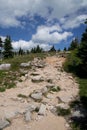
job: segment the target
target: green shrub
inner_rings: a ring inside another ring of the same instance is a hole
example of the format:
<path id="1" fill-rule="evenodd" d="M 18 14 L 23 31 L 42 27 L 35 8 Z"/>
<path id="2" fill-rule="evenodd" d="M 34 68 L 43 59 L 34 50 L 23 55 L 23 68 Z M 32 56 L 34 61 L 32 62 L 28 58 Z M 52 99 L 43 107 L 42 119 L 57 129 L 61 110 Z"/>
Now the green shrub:
<path id="1" fill-rule="evenodd" d="M 78 74 L 79 70 L 79 64 L 81 64 L 81 60 L 77 57 L 77 49 L 73 51 L 68 55 L 68 56 L 64 64 L 63 65 L 65 71 L 69 72 L 73 72 L 74 74 Z"/>
<path id="2" fill-rule="evenodd" d="M 7 89 L 5 87 L 0 87 L 0 92 L 3 92 Z"/>
<path id="3" fill-rule="evenodd" d="M 71 113 L 70 109 L 62 109 L 64 108 L 57 107 L 57 114 L 60 116 L 66 116 L 70 114 Z"/>

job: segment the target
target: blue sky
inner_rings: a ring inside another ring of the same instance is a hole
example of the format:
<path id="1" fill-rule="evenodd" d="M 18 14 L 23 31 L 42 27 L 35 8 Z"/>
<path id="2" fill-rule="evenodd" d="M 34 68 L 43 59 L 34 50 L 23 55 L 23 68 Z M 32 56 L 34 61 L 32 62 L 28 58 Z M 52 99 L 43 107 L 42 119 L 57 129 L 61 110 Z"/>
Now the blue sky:
<path id="1" fill-rule="evenodd" d="M 2 37 L 3 41 L 6 36 L 6 35 L 10 35 L 12 39 L 12 44 L 14 49 L 19 49 L 20 47 L 26 50 L 31 49 L 31 48 L 36 46 L 39 45 L 44 49 L 46 50 L 50 49 L 51 46 L 54 45 L 56 49 L 63 49 L 64 47 L 68 47 L 73 38 L 78 37 L 79 39 L 81 38 L 81 34 L 84 32 L 85 28 L 84 22 L 87 17 L 87 0 L 40 0 L 0 0 L 0 37 Z"/>

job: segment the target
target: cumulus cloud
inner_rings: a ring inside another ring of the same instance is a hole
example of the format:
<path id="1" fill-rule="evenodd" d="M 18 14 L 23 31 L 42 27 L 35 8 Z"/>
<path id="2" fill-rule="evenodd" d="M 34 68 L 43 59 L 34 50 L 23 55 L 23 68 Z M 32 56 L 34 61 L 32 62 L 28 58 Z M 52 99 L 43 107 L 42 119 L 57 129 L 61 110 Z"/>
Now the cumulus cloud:
<path id="1" fill-rule="evenodd" d="M 80 12 L 79 10 L 81 9 L 85 9 L 87 13 L 87 0 L 47 0 L 7 0 L 0 0 L 0 27 L 21 27 L 26 26 L 28 19 L 35 20 L 35 15 L 40 16 L 40 17 L 45 19 L 46 21 L 44 25 L 38 25 L 37 29 L 35 31 L 37 32 L 31 36 L 33 37 L 28 41 L 23 40 L 15 41 L 12 44 L 14 49 L 22 48 L 26 50 L 26 49 L 30 49 L 38 45 L 44 49 L 46 49 L 45 50 L 50 48 L 52 44 L 57 44 L 68 39 L 68 38 L 73 36 L 72 32 L 71 31 L 67 31 L 67 29 L 72 29 L 77 27 L 80 26 L 87 17 L 87 14 L 83 12 L 85 11 L 84 10 Z M 24 17 L 26 19 L 22 20 L 20 20 Z M 58 21 L 56 22 L 55 23 L 55 18 Z M 33 25 L 35 23 L 34 21 Z M 33 23 L 28 24 L 29 25 Z M 56 23 L 58 24 L 55 24 Z"/>
<path id="2" fill-rule="evenodd" d="M 55 25 L 56 26 L 47 27 L 49 26 L 42 26 L 38 27 L 36 34 L 35 33 L 32 37 L 32 39 L 34 42 L 47 43 L 55 44 L 61 42 L 59 41 L 65 40 L 69 37 L 73 35 L 71 32 L 68 32 L 64 31 L 66 32 L 61 32 L 62 30 L 59 26 Z"/>
<path id="3" fill-rule="evenodd" d="M 20 41 L 14 41 L 12 44 L 14 49 L 16 50 L 20 48 L 20 47 L 25 50 L 29 50 L 27 49 L 31 50 L 31 48 L 36 47 L 38 45 L 45 50 L 49 50 L 52 45 L 54 44 L 58 44 L 59 42 L 67 40 L 68 37 L 72 37 L 74 35 L 70 32 L 63 32 L 60 26 L 58 25 L 54 25 L 50 27 L 48 26 L 39 26 L 37 29 L 36 34 L 33 35 L 30 41 L 18 40 Z"/>
<path id="4" fill-rule="evenodd" d="M 87 15 L 80 15 L 74 18 L 72 17 L 71 19 L 71 17 L 67 19 L 66 17 L 65 19 L 63 18 L 60 20 L 62 24 L 62 28 L 67 29 L 73 29 L 80 26 L 80 25 L 84 23 L 84 22 L 87 17 Z"/>
<path id="5" fill-rule="evenodd" d="M 59 1 L 57 0 L 20 0 L 22 1 L 18 0 L 7 0 L 9 1 L 5 0 L 0 0 L 0 25 L 4 27 L 5 25 L 5 27 L 8 26 L 6 27 L 15 26 L 22 26 L 23 24 L 21 20 L 19 19 L 24 16 L 28 16 L 30 19 L 30 17 L 34 17 L 35 15 L 36 14 L 47 19 L 47 20 L 51 20 L 55 18 L 58 19 L 59 19 L 67 15 L 71 15 L 72 13 L 76 13 L 80 8 L 84 8 L 87 7 L 87 0 L 66 0 L 68 1 L 64 0 Z"/>
<path id="6" fill-rule="evenodd" d="M 44 44 L 38 43 L 36 43 L 30 40 L 31 41 L 20 40 L 18 41 L 16 41 L 12 42 L 13 49 L 17 51 L 18 49 L 19 51 L 20 46 L 23 50 L 27 51 L 25 50 L 30 50 L 38 45 L 42 48 L 44 49 L 42 50 L 46 50 L 45 51 L 50 49 L 51 45 L 47 44 L 42 43 Z"/>

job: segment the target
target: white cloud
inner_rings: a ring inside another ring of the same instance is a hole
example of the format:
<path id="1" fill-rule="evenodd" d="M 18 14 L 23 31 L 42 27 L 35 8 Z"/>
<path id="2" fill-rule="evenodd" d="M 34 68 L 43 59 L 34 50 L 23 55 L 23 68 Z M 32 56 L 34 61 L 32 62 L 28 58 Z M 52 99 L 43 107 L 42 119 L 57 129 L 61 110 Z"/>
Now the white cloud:
<path id="1" fill-rule="evenodd" d="M 87 7 L 87 0 L 59 0 L 61 1 L 57 0 L 20 0 L 22 1 L 18 0 L 0 0 L 0 25 L 4 27 L 5 25 L 5 27 L 16 26 L 20 26 L 22 25 L 22 21 L 18 19 L 21 18 L 23 16 L 27 16 L 31 17 L 32 15 L 32 17 L 36 14 L 47 19 L 47 20 L 51 20 L 55 18 L 59 19 L 65 17 L 63 16 L 69 15 L 73 13 L 74 14 L 80 9 L 86 7 Z M 52 9 L 50 14 L 49 12 L 50 12 L 49 10 L 50 9 Z M 48 8 L 49 6 L 49 9 Z"/>
<path id="2" fill-rule="evenodd" d="M 84 24 L 84 22 L 87 17 L 87 15 L 80 15 L 74 18 L 70 17 L 69 19 L 65 18 L 67 19 L 62 18 L 64 19 L 61 19 L 61 23 L 64 24 L 61 26 L 65 29 L 70 29 L 71 28 L 72 29 L 78 27 L 82 24 Z"/>
<path id="3" fill-rule="evenodd" d="M 63 40 L 67 40 L 67 38 L 72 36 L 73 34 L 70 32 L 61 32 L 62 30 L 59 26 L 55 25 L 56 26 L 47 27 L 49 26 L 41 26 L 37 28 L 37 30 L 36 35 L 35 33 L 32 37 L 32 41 L 37 42 L 44 43 L 48 43 L 55 44 L 61 42 Z"/>
<path id="4" fill-rule="evenodd" d="M 38 45 L 45 50 L 49 50 L 51 46 L 52 45 L 46 44 L 42 43 L 44 44 L 38 43 L 36 43 L 32 41 L 18 40 L 20 41 L 16 41 L 12 42 L 12 47 L 13 45 L 14 50 L 18 50 L 20 47 L 24 50 L 30 50 Z"/>
<path id="5" fill-rule="evenodd" d="M 25 50 L 29 50 L 27 49 L 31 50 L 31 48 L 36 47 L 38 45 L 45 50 L 49 50 L 50 48 L 53 44 L 57 44 L 61 42 L 62 41 L 64 41 L 68 39 L 68 37 L 72 37 L 74 35 L 70 32 L 65 32 L 67 31 L 63 32 L 63 31 L 59 25 L 54 25 L 52 26 L 39 26 L 37 29 L 36 34 L 33 35 L 30 41 L 21 40 L 17 41 L 13 41 L 12 44 L 13 48 L 16 50 L 18 50 L 20 47 Z M 1 38 L 5 38 L 3 40 L 6 38 L 4 37 Z"/>
<path id="6" fill-rule="evenodd" d="M 19 40 L 20 41 L 16 41 L 12 42 L 12 45 L 15 50 L 18 50 L 21 46 L 22 49 L 26 50 L 30 49 L 29 50 L 35 46 L 35 44 L 31 41 Z"/>

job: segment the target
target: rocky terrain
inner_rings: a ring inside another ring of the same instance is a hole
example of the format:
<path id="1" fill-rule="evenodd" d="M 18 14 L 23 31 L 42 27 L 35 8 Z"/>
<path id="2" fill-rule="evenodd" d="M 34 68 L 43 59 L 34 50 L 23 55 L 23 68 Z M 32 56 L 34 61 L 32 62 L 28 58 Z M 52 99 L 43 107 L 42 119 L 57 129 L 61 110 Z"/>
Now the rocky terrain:
<path id="1" fill-rule="evenodd" d="M 21 82 L 17 81 L 16 82 L 16 88 L 13 88 L 9 89 L 2 93 L 0 93 L 0 130 L 2 129 L 7 130 L 45 130 L 67 130 L 69 129 L 69 125 L 65 118 L 60 116 L 58 116 L 57 110 L 59 107 L 65 109 L 69 109 L 69 105 L 71 101 L 75 100 L 75 99 L 78 95 L 78 85 L 72 75 L 65 72 L 62 67 L 62 64 L 65 60 L 65 58 L 60 58 L 56 56 L 49 56 L 43 60 L 36 58 L 31 62 L 21 64 L 21 70 L 19 70 L 25 72 L 24 67 L 28 67 L 29 65 L 33 66 L 31 70 L 27 70 L 24 75 L 20 77 Z"/>

